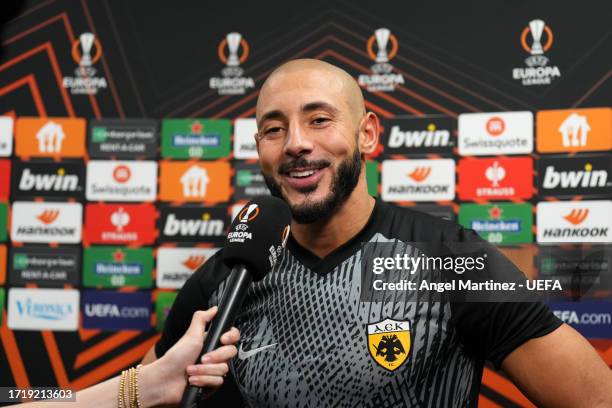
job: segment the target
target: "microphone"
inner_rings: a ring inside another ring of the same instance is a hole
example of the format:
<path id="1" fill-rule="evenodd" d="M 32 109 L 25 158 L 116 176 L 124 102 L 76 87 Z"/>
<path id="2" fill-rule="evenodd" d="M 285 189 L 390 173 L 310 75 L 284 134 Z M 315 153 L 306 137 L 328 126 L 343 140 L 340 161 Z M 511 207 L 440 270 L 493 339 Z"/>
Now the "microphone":
<path id="1" fill-rule="evenodd" d="M 198 364 L 202 355 L 214 350 L 219 345 L 221 335 L 230 328 L 245 298 L 248 288 L 252 282 L 261 280 L 272 268 L 285 245 L 290 231 L 291 213 L 289 208 L 283 200 L 272 196 L 261 196 L 249 201 L 241 210 L 233 221 L 226 239 L 222 255 L 224 264 L 232 269 L 216 314 L 207 333 L 202 351 L 195 364 Z M 188 385 L 185 390 L 180 404 L 180 408 L 195 408 L 200 398 L 202 389 L 192 385 Z"/>

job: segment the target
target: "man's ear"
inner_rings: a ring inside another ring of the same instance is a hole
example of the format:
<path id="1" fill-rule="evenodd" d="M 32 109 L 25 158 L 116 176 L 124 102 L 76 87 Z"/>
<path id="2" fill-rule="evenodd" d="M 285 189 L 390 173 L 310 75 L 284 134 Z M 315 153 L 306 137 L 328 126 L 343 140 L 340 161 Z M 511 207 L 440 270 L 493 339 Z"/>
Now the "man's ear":
<path id="1" fill-rule="evenodd" d="M 372 112 L 367 112 L 362 119 L 360 126 L 359 137 L 359 149 L 362 154 L 369 154 L 374 152 L 378 144 L 380 132 L 380 121 L 376 114 Z"/>

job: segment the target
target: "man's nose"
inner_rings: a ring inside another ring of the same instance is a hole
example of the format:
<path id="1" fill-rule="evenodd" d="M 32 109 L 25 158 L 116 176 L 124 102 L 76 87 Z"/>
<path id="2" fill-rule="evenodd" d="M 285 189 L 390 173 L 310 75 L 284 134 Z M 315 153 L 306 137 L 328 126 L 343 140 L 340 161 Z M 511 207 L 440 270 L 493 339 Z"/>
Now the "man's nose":
<path id="1" fill-rule="evenodd" d="M 290 156 L 297 157 L 309 153 L 313 150 L 313 144 L 311 139 L 303 129 L 298 125 L 291 125 L 288 130 L 285 140 L 284 151 L 285 154 Z"/>

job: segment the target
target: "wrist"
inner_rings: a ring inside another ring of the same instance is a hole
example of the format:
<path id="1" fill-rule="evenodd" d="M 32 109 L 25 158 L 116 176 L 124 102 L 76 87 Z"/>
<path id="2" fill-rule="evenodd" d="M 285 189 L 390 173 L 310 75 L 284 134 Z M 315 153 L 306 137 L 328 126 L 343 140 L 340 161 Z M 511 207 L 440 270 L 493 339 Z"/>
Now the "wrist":
<path id="1" fill-rule="evenodd" d="M 164 404 L 163 400 L 163 382 L 165 377 L 161 370 L 158 370 L 156 365 L 157 361 L 141 367 L 139 373 L 139 383 L 140 397 L 143 408 L 151 407 Z"/>

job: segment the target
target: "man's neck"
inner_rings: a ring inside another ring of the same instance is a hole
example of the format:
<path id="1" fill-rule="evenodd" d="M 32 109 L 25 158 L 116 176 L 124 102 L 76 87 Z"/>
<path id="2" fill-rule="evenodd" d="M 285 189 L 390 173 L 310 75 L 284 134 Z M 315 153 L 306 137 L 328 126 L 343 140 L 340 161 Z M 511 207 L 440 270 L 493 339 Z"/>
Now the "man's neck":
<path id="1" fill-rule="evenodd" d="M 358 184 L 346 201 L 340 206 L 332 216 L 326 219 L 309 224 L 300 224 L 293 222 L 291 226 L 292 235 L 297 242 L 302 246 L 318 257 L 323 258 L 348 241 L 356 235 L 367 223 L 375 205 L 375 199 L 370 196 L 367 192 L 367 187 L 364 180 L 358 183 Z"/>

